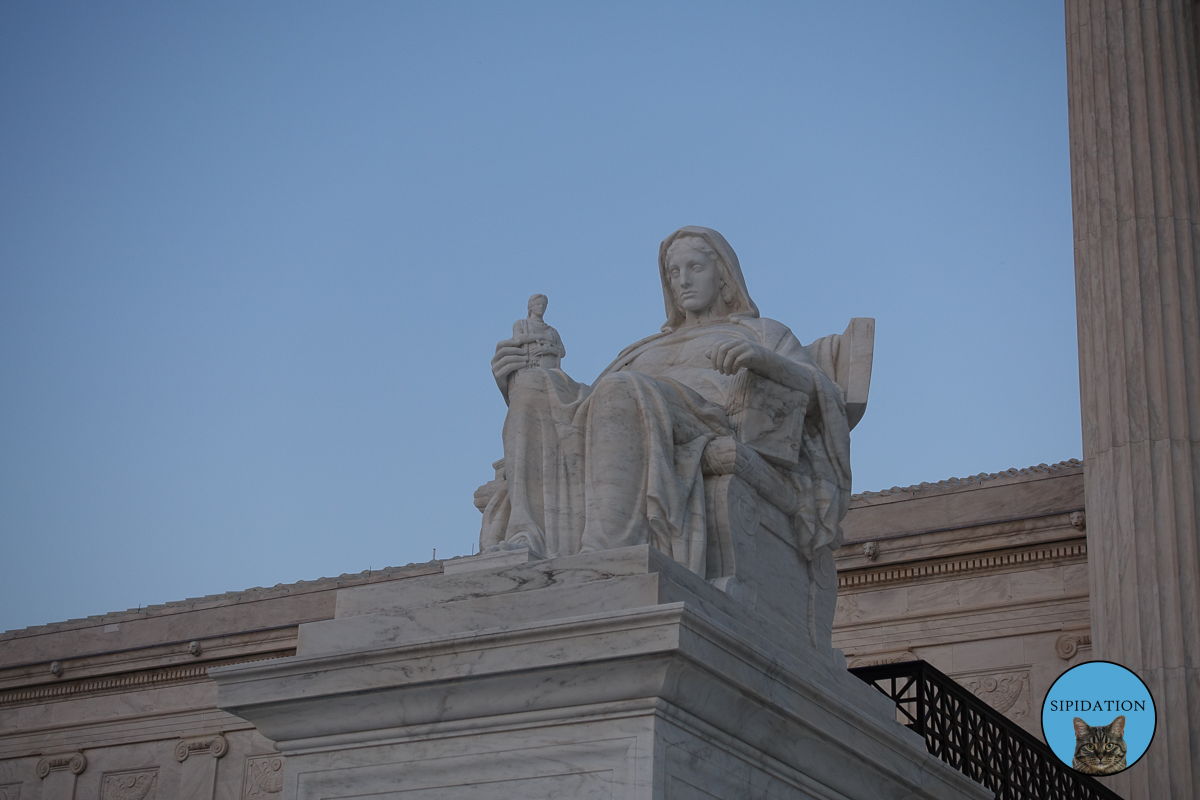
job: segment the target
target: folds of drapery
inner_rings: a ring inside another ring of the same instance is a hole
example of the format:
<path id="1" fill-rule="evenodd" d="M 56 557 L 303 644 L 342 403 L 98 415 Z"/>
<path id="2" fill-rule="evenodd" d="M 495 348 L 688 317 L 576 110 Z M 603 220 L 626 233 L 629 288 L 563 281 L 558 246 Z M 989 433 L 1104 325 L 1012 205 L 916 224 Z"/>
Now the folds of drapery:
<path id="1" fill-rule="evenodd" d="M 704 446 L 713 438 L 733 433 L 722 406 L 680 382 L 636 373 L 630 367 L 640 353 L 692 332 L 682 331 L 656 335 L 627 348 L 591 387 L 576 382 L 560 370 L 533 369 L 515 376 L 509 390 L 510 406 L 504 429 L 506 486 L 485 507 L 481 544 L 505 542 L 525 544 L 550 557 L 648 542 L 699 574 L 705 575 L 705 515 L 701 458 Z M 771 319 L 752 319 L 726 323 L 739 326 L 738 336 L 755 340 L 810 372 L 815 386 L 805 412 L 799 461 L 781 473 L 796 486 L 801 505 L 791 519 L 799 548 L 809 558 L 820 547 L 836 548 L 841 542 L 840 522 L 848 506 L 850 494 L 849 432 L 841 392 L 813 361 L 790 330 Z"/>

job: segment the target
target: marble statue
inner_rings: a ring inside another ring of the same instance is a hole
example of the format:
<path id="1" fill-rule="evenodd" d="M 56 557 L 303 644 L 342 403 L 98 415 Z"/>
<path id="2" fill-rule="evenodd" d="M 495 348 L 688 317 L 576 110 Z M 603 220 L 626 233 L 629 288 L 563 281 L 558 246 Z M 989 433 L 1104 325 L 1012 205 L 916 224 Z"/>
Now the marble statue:
<path id="1" fill-rule="evenodd" d="M 525 365 L 517 368 L 518 372 L 526 369 L 541 368 L 546 369 L 559 368 L 561 360 L 566 354 L 562 341 L 556 329 L 544 322 L 544 317 L 548 304 L 548 298 L 543 294 L 534 294 L 528 300 L 528 317 L 517 320 L 514 324 L 512 341 L 519 343 L 514 346 L 525 351 Z"/>
<path id="2" fill-rule="evenodd" d="M 348 800 L 372 796 L 507 798 L 802 798 L 980 800 L 992 794 L 928 752 L 923 739 L 897 723 L 895 702 L 851 674 L 830 637 L 838 584 L 831 550 L 838 545 L 850 490 L 849 429 L 866 407 L 874 321 L 856 318 L 845 332 L 803 346 L 783 324 L 759 317 L 731 246 L 714 230 L 688 226 L 663 241 L 658 262 L 667 316 L 661 332 L 628 346 L 591 386 L 575 381 L 561 369 L 562 341 L 544 321 L 545 297 L 530 298 L 529 313 L 497 347 L 491 370 L 508 407 L 496 477 L 475 494 L 484 516 L 480 554 L 444 560 L 407 578 L 339 588 L 334 618 L 301 624 L 294 656 L 212 668 L 220 708 L 247 719 L 281 751 L 283 795 L 291 800 Z"/>
<path id="3" fill-rule="evenodd" d="M 546 301 L 536 295 L 530 300 L 530 317 L 514 326 L 514 338 L 499 342 L 490 366 L 509 408 L 503 430 L 504 457 L 496 480 L 482 487 L 475 500 L 484 512 L 480 551 L 525 547 L 549 558 L 644 544 L 652 545 L 702 577 L 714 577 L 706 514 L 705 473 L 728 451 L 729 472 L 741 472 L 788 522 L 796 549 L 809 560 L 838 546 L 851 486 L 846 395 L 820 364 L 821 352 L 805 348 L 785 325 L 759 316 L 733 249 L 716 230 L 689 226 L 672 233 L 659 247 L 659 269 L 667 319 L 660 332 L 628 346 L 591 386 L 577 382 L 558 367 L 562 341 L 540 320 Z M 540 347 L 559 354 L 531 361 L 530 336 L 554 342 Z"/>

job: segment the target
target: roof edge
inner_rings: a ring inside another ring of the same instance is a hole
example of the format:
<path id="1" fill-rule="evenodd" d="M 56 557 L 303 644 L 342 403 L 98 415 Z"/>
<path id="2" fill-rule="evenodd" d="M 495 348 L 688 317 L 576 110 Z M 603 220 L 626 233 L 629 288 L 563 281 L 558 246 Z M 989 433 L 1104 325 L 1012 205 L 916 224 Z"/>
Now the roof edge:
<path id="1" fill-rule="evenodd" d="M 935 490 L 960 488 L 994 481 L 1035 479 L 1055 476 L 1061 474 L 1072 474 L 1082 469 L 1084 465 L 1080 459 L 1073 458 L 1048 465 L 1044 463 L 1020 469 L 1014 468 L 995 473 L 981 473 L 960 478 L 955 477 L 935 482 L 924 482 L 904 487 L 893 487 L 889 489 L 852 494 L 851 500 L 866 500 Z"/>

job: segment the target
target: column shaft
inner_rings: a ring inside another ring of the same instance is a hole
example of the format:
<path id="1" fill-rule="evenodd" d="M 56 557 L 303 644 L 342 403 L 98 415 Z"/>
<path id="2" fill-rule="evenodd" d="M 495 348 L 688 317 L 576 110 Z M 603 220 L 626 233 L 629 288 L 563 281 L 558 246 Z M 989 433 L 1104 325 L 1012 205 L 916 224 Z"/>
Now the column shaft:
<path id="1" fill-rule="evenodd" d="M 1158 702 L 1158 730 L 1150 751 L 1140 764 L 1109 782 L 1127 798 L 1200 797 L 1200 558 L 1197 529 L 1200 507 L 1200 177 L 1197 144 L 1200 85 L 1197 72 L 1196 0 L 1066 0 L 1072 195 L 1093 639 L 1096 657 L 1125 664 L 1143 676 Z"/>

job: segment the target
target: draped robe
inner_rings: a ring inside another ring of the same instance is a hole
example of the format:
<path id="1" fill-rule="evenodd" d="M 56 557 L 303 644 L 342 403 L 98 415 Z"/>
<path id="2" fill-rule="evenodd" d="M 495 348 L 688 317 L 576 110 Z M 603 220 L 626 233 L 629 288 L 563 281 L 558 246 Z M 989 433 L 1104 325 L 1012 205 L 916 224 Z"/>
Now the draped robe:
<path id="1" fill-rule="evenodd" d="M 486 507 L 480 545 L 526 545 L 549 557 L 649 543 L 700 575 L 705 576 L 705 502 L 701 468 L 703 448 L 715 437 L 739 435 L 726 412 L 733 377 L 715 371 L 708 352 L 728 339 L 750 340 L 766 347 L 811 374 L 813 389 L 795 413 L 803 415 L 802 444 L 796 464 L 774 467 L 797 488 L 801 509 L 791 518 L 799 549 L 810 557 L 814 548 L 840 545 L 840 521 L 848 505 L 850 488 L 849 434 L 841 392 L 810 357 L 790 330 L 776 320 L 739 318 L 670 330 L 630 345 L 591 386 L 578 383 L 559 369 L 530 369 L 513 376 L 508 390 L 509 408 L 503 432 L 506 485 Z"/>

